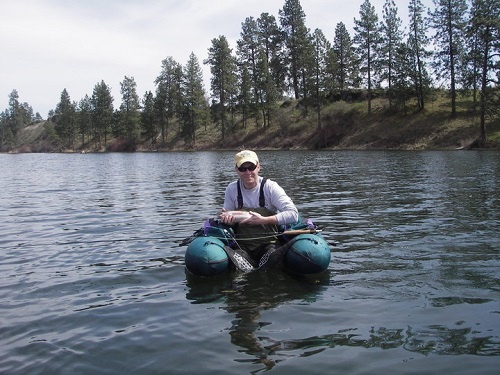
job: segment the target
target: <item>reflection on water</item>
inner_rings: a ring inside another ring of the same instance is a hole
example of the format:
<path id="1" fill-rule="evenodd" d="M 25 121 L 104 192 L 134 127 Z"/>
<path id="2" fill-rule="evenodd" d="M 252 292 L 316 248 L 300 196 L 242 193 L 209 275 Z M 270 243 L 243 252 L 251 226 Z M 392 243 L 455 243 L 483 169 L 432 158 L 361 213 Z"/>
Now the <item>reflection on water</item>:
<path id="1" fill-rule="evenodd" d="M 279 181 L 305 216 L 322 225 L 333 252 L 328 272 L 316 277 L 298 278 L 285 273 L 228 274 L 209 279 L 187 277 L 184 267 L 184 250 L 179 243 L 198 229 L 205 219 L 215 216 L 222 205 L 225 186 L 235 177 L 232 152 L 204 152 L 133 154 L 37 155 L 0 155 L 0 311 L 0 374 L 70 373 L 203 374 L 276 372 L 281 373 L 344 373 L 369 374 L 441 372 L 495 374 L 500 363 L 499 288 L 500 211 L 498 183 L 500 156 L 494 152 L 261 152 L 262 175 Z"/>
<path id="2" fill-rule="evenodd" d="M 232 343 L 241 348 L 240 352 L 247 354 L 251 359 L 234 359 L 239 362 L 248 362 L 256 364 L 262 364 L 268 369 L 273 368 L 280 359 L 274 359 L 276 355 L 283 348 L 275 347 L 278 343 L 269 337 L 265 337 L 260 334 L 263 327 L 269 326 L 272 330 L 273 321 L 262 321 L 262 311 L 277 309 L 282 305 L 292 302 L 305 305 L 314 303 L 322 291 L 328 289 L 330 274 L 327 272 L 317 275 L 298 277 L 279 272 L 256 272 L 258 273 L 222 275 L 213 280 L 194 276 L 188 274 L 187 283 L 189 289 L 186 297 L 194 303 L 207 303 L 219 299 L 223 304 L 223 308 L 235 318 L 231 320 L 231 326 L 227 328 Z"/>

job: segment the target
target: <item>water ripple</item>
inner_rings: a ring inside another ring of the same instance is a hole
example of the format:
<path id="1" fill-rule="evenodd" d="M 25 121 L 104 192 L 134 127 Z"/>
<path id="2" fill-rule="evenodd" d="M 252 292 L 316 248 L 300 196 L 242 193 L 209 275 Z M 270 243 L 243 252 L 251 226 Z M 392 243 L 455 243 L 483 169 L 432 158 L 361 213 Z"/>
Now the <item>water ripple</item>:
<path id="1" fill-rule="evenodd" d="M 452 152 L 261 152 L 262 174 L 280 182 L 304 215 L 323 226 L 323 235 L 332 246 L 332 260 L 327 273 L 301 278 L 284 273 L 230 274 L 205 280 L 184 273 L 184 248 L 178 244 L 221 208 L 226 184 L 235 178 L 232 152 L 195 152 L 158 154 L 0 155 L 2 165 L 0 201 L 0 374 L 78 373 L 82 374 L 155 373 L 256 373 L 266 371 L 285 373 L 339 372 L 365 374 L 451 372 L 464 375 L 469 370 L 492 375 L 500 364 L 499 297 L 500 212 L 498 182 L 500 161 L 498 153 Z"/>

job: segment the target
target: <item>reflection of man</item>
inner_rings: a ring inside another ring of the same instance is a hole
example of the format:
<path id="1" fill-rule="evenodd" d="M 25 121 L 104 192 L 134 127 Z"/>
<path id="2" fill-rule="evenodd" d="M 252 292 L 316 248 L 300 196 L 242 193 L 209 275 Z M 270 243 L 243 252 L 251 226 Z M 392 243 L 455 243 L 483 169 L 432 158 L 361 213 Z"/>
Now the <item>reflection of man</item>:
<path id="1" fill-rule="evenodd" d="M 252 363 L 261 363 L 268 369 L 275 367 L 276 361 L 272 359 L 276 354 L 276 345 L 280 346 L 278 342 L 271 337 L 265 337 L 265 332 L 258 332 L 265 327 L 278 322 L 272 321 L 262 321 L 262 314 L 266 311 L 272 312 L 279 306 L 285 303 L 296 300 L 313 302 L 317 296 L 329 283 L 329 277 L 326 273 L 319 279 L 310 280 L 298 279 L 282 273 L 264 273 L 259 272 L 246 274 L 244 278 L 233 284 L 234 293 L 228 293 L 226 301 L 226 311 L 236 314 L 230 329 L 231 343 L 245 349 L 243 352 L 253 357 Z M 272 317 L 283 317 L 282 315 L 270 313 Z"/>
<path id="2" fill-rule="evenodd" d="M 266 336 L 264 327 L 278 323 L 283 323 L 289 318 L 281 313 L 274 313 L 280 305 L 287 304 L 291 301 L 301 301 L 301 303 L 313 303 L 321 292 L 327 288 L 330 280 L 330 275 L 326 272 L 312 279 L 296 278 L 285 273 L 277 272 L 253 272 L 235 278 L 226 276 L 207 279 L 188 275 L 187 281 L 188 291 L 186 297 L 194 303 L 215 303 L 228 313 L 228 321 L 230 321 L 229 332 L 231 343 L 239 348 L 238 352 L 250 356 L 250 358 L 234 358 L 233 361 L 249 362 L 269 370 L 279 362 L 274 359 L 276 352 L 283 348 L 283 342 L 288 347 L 285 341 Z M 268 310 L 270 321 L 262 321 L 262 314 Z M 297 338 L 292 345 L 300 345 L 301 340 Z M 303 347 L 307 347 L 311 344 L 308 338 Z M 282 361 L 283 357 L 278 356 Z"/>
<path id="3" fill-rule="evenodd" d="M 260 316 L 260 311 L 257 309 L 250 309 L 248 310 L 241 310 L 236 313 L 236 320 L 232 321 L 232 326 L 229 333 L 231 337 L 231 342 L 236 345 L 245 348 L 245 352 L 250 355 L 256 357 L 255 362 L 262 363 L 269 369 L 275 366 L 275 361 L 269 358 L 270 351 L 263 346 L 257 336 L 256 332 L 263 326 L 272 323 L 265 323 L 259 322 Z"/>

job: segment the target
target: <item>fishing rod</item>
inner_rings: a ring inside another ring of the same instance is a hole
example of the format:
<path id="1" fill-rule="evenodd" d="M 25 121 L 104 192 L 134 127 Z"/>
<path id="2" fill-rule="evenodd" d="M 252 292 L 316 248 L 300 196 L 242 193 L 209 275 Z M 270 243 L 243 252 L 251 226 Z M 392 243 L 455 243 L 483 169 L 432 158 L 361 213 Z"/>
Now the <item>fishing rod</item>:
<path id="1" fill-rule="evenodd" d="M 221 239 L 225 239 L 229 237 L 233 240 L 242 241 L 248 241 L 269 238 L 274 238 L 288 235 L 293 236 L 301 234 L 317 234 L 322 232 L 322 230 L 317 228 L 308 228 L 306 229 L 299 229 L 282 231 L 260 232 L 248 234 L 243 233 L 235 235 L 232 231 L 221 230 L 220 235 L 210 234 L 210 236 Z M 206 235 L 205 228 L 201 228 L 194 232 L 191 236 L 186 238 L 180 242 L 179 246 L 183 246 L 189 244 L 194 238 Z M 226 229 L 216 226 L 211 227 L 209 228 L 220 229 Z"/>

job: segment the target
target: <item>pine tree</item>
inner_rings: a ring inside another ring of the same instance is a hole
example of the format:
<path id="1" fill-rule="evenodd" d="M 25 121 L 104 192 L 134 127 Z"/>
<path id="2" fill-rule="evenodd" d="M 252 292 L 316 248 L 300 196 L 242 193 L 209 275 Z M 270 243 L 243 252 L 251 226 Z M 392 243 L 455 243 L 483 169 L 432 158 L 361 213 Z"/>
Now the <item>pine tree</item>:
<path id="1" fill-rule="evenodd" d="M 408 45 L 410 49 L 410 57 L 412 61 L 413 67 L 411 75 L 415 89 L 415 94 L 417 98 L 418 108 L 423 111 L 425 104 L 425 93 L 427 92 L 430 85 L 430 78 L 426 68 L 426 61 L 431 54 L 426 49 L 429 43 L 428 39 L 426 35 L 427 26 L 424 14 L 424 7 L 422 4 L 421 0 L 411 0 L 408 7 L 409 13 L 409 28 Z"/>
<path id="2" fill-rule="evenodd" d="M 92 122 L 91 124 L 92 107 L 91 100 L 87 94 L 83 99 L 81 99 L 78 105 L 77 112 L 77 118 L 78 130 L 81 137 L 81 147 L 84 148 L 85 146 L 85 137 L 90 137 Z"/>
<path id="3" fill-rule="evenodd" d="M 57 104 L 55 112 L 56 116 L 56 123 L 55 128 L 56 132 L 61 139 L 65 140 L 65 144 L 67 147 L 74 148 L 74 140 L 76 129 L 76 106 L 72 103 L 69 95 L 66 89 L 63 89 L 60 98 L 60 102 Z"/>
<path id="4" fill-rule="evenodd" d="M 332 93 L 339 89 L 342 93 L 346 89 L 359 87 L 359 74 L 357 58 L 354 46 L 348 31 L 344 23 L 341 22 L 336 25 L 333 46 L 329 54 L 327 69 L 329 75 L 330 89 Z"/>
<path id="5" fill-rule="evenodd" d="M 256 21 L 252 17 L 248 17 L 242 24 L 241 38 L 237 42 L 237 63 L 239 67 L 240 81 L 248 86 L 243 87 L 247 92 L 240 92 L 240 98 L 245 98 L 245 105 L 248 113 L 255 117 L 257 130 L 262 122 L 264 128 L 270 124 L 271 112 L 283 86 L 283 67 L 278 63 L 281 49 L 281 35 L 275 18 L 264 12 Z"/>
<path id="6" fill-rule="evenodd" d="M 429 13 L 430 26 L 436 31 L 433 39 L 435 48 L 433 61 L 434 73 L 438 79 L 444 78 L 449 80 L 449 84 L 451 97 L 451 111 L 452 115 L 456 114 L 457 81 L 460 79 L 464 58 L 464 48 L 463 43 L 465 32 L 465 17 L 467 9 L 467 5 L 465 0 L 434 0 L 435 8 L 434 12 Z"/>
<path id="7" fill-rule="evenodd" d="M 27 102 L 21 103 L 19 100 L 19 96 L 18 91 L 14 89 L 9 95 L 9 108 L 2 113 L 0 127 L 1 125 L 1 133 L 2 141 L 0 145 L 0 149 L 11 149 L 15 147 L 18 138 L 18 134 L 20 130 L 34 120 L 33 110 Z"/>
<path id="8" fill-rule="evenodd" d="M 414 66 L 412 62 L 412 54 L 411 49 L 406 42 L 401 42 L 396 48 L 394 56 L 395 67 L 392 84 L 393 101 L 397 107 L 402 107 L 406 115 L 408 108 L 407 103 L 410 98 L 414 96 L 414 85 L 412 77 L 414 76 Z"/>
<path id="9" fill-rule="evenodd" d="M 14 89 L 9 95 L 9 106 L 7 120 L 7 126 L 9 129 L 14 141 L 17 139 L 18 132 L 27 124 L 29 123 L 29 119 L 25 110 L 22 104 L 20 103 L 18 91 Z"/>
<path id="10" fill-rule="evenodd" d="M 6 129 L 8 125 L 8 122 L 7 117 L 8 119 L 7 111 L 4 111 L 0 112 L 0 151 L 3 151 L 4 143 L 5 139 Z"/>
<path id="11" fill-rule="evenodd" d="M 274 105 L 277 101 L 279 94 L 276 86 L 272 78 L 264 49 L 259 50 L 257 69 L 257 92 L 259 92 L 259 107 L 261 111 L 263 122 L 263 126 L 266 127 L 270 126 L 271 119 Z"/>
<path id="12" fill-rule="evenodd" d="M 321 120 L 321 111 L 322 101 L 328 89 L 327 84 L 326 68 L 328 57 L 328 53 L 331 49 L 330 43 L 326 38 L 320 29 L 316 29 L 313 34 L 314 57 L 313 80 L 312 87 L 314 88 L 313 95 L 315 99 L 317 118 L 317 125 L 318 129 L 322 129 Z"/>
<path id="13" fill-rule="evenodd" d="M 403 33 L 401 29 L 402 22 L 398 14 L 398 9 L 393 0 L 386 0 L 383 10 L 383 18 L 384 20 L 381 26 L 382 38 L 382 42 L 380 50 L 381 56 L 381 77 L 387 84 L 388 89 L 389 107 L 391 108 L 394 95 L 393 93 L 393 89 L 396 73 L 400 65 L 396 60 L 397 49 L 400 47 L 403 40 Z"/>
<path id="14" fill-rule="evenodd" d="M 471 30 L 469 35 L 473 36 L 476 43 L 476 50 L 473 56 L 478 65 L 480 94 L 480 134 L 479 141 L 481 146 L 484 146 L 487 140 L 486 125 L 486 120 L 487 116 L 499 116 L 500 100 L 500 96 L 498 92 L 498 86 L 500 83 L 500 64 L 499 60 L 500 52 L 500 2 L 497 0 L 475 0 L 472 5 L 471 14 Z"/>
<path id="15" fill-rule="evenodd" d="M 210 65 L 210 69 L 212 74 L 211 83 L 212 98 L 214 99 L 214 106 L 216 113 L 216 119 L 221 123 L 221 137 L 224 141 L 227 124 L 226 114 L 229 106 L 229 110 L 233 111 L 235 107 L 230 105 L 234 100 L 237 91 L 236 88 L 237 77 L 236 72 L 236 63 L 229 45 L 225 36 L 221 36 L 212 40 L 212 45 L 209 49 L 209 55 L 205 63 Z"/>
<path id="16" fill-rule="evenodd" d="M 360 20 L 354 19 L 355 26 L 354 27 L 355 32 L 354 41 L 357 45 L 357 52 L 360 59 L 361 72 L 365 75 L 365 80 L 367 85 L 368 97 L 368 113 L 371 113 L 372 90 L 377 77 L 375 71 L 379 63 L 379 52 L 377 48 L 380 45 L 381 39 L 380 29 L 378 23 L 378 17 L 373 6 L 371 4 L 369 0 L 365 0 L 360 9 Z"/>
<path id="17" fill-rule="evenodd" d="M 474 25 L 474 20 L 476 16 L 477 9 L 475 8 L 476 2 L 472 1 L 472 6 L 468 15 L 468 20 L 466 28 L 466 36 L 465 43 L 466 47 L 465 60 L 466 60 L 465 65 L 464 80 L 463 84 L 465 89 L 472 90 L 473 104 L 472 109 L 475 113 L 478 105 L 478 99 L 480 80 L 480 69 L 481 63 L 480 50 L 480 39 L 478 29 Z"/>
<path id="18" fill-rule="evenodd" d="M 203 75 L 197 58 L 195 54 L 191 53 L 187 63 L 183 70 L 183 82 L 182 89 L 183 97 L 182 101 L 183 105 L 182 110 L 183 135 L 193 148 L 196 142 L 196 131 L 198 127 L 206 121 L 207 105 L 205 98 L 205 92 L 203 86 Z"/>
<path id="19" fill-rule="evenodd" d="M 252 17 L 248 17 L 242 24 L 242 30 L 240 34 L 240 38 L 237 42 L 237 64 L 239 68 L 240 75 L 240 79 L 246 79 L 241 83 L 245 83 L 244 92 L 240 92 L 240 97 L 244 98 L 246 107 L 248 108 L 249 114 L 255 118 L 257 130 L 260 122 L 258 118 L 263 97 L 259 83 L 259 74 L 258 70 L 259 66 L 260 49 L 261 47 L 259 37 L 259 33 L 257 21 Z"/>
<path id="20" fill-rule="evenodd" d="M 270 126 L 271 120 L 271 115 L 279 98 L 281 98 L 285 90 L 285 83 L 286 71 L 283 66 L 282 62 L 283 52 L 283 34 L 279 28 L 275 17 L 263 12 L 257 20 L 258 30 L 258 38 L 260 47 L 259 60 L 259 72 L 263 99 L 263 103 L 262 101 L 264 126 Z"/>
<path id="21" fill-rule="evenodd" d="M 245 64 L 237 64 L 238 70 L 238 84 L 239 90 L 238 97 L 238 101 L 242 117 L 243 128 L 247 128 L 246 127 L 247 122 L 250 117 L 254 106 L 254 102 L 252 99 L 252 88 L 250 76 L 249 72 Z"/>
<path id="22" fill-rule="evenodd" d="M 116 125 L 115 132 L 115 137 L 123 137 L 130 143 L 134 143 L 140 139 L 140 103 L 136 88 L 137 86 L 134 78 L 125 76 L 123 81 L 120 84 L 121 88 L 122 102 L 120 106 L 119 121 Z"/>
<path id="23" fill-rule="evenodd" d="M 284 51 L 283 49 L 284 37 L 278 25 L 275 17 L 264 12 L 257 20 L 259 43 L 265 52 L 266 60 L 270 75 L 278 92 L 283 93 L 286 89 L 285 83 L 286 71 L 282 63 Z"/>
<path id="24" fill-rule="evenodd" d="M 141 126 L 146 137 L 146 138 L 150 140 L 152 148 L 155 143 L 156 132 L 155 125 L 155 120 L 154 105 L 155 101 L 153 95 L 151 91 L 147 91 L 144 95 L 142 102 L 142 106 L 143 108 L 141 114 Z"/>
<path id="25" fill-rule="evenodd" d="M 103 80 L 95 85 L 91 99 L 92 107 L 92 116 L 94 128 L 94 133 L 97 139 L 98 147 L 102 148 L 101 137 L 104 137 L 104 147 L 107 147 L 107 138 L 112 124 L 114 108 L 113 107 L 113 98 L 111 95 L 111 90 Z"/>
<path id="26" fill-rule="evenodd" d="M 305 16 L 299 0 L 286 0 L 283 8 L 279 10 L 280 22 L 284 37 L 284 43 L 286 49 L 284 63 L 287 68 L 287 75 L 289 86 L 292 90 L 296 100 L 302 96 L 306 101 L 308 93 L 307 82 L 309 78 L 308 71 L 312 64 L 312 51 L 311 42 L 308 29 L 305 24 Z"/>
<path id="27" fill-rule="evenodd" d="M 162 61 L 162 69 L 160 75 L 156 78 L 155 83 L 157 85 L 155 101 L 155 118 L 161 130 L 161 138 L 163 143 L 165 143 L 167 139 L 170 126 L 170 121 L 180 114 L 181 109 L 183 70 L 182 65 L 175 61 L 171 56 Z"/>

